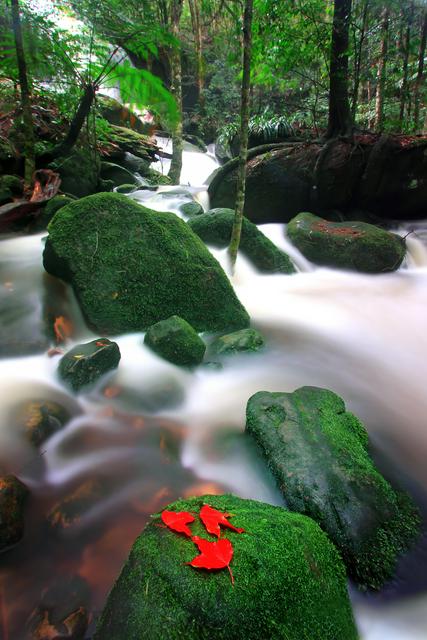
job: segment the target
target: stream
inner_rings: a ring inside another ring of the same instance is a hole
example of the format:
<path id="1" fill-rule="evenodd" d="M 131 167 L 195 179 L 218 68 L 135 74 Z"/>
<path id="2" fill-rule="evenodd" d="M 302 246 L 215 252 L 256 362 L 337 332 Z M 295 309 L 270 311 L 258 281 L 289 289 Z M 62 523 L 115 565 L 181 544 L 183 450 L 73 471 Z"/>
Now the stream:
<path id="1" fill-rule="evenodd" d="M 373 276 L 314 267 L 286 239 L 283 224 L 262 225 L 262 231 L 291 256 L 300 271 L 294 275 L 261 275 L 240 255 L 232 282 L 239 298 L 250 314 L 253 326 L 265 336 L 267 345 L 263 353 L 230 357 L 222 370 L 200 367 L 191 373 L 162 360 L 144 346 L 142 333 L 110 337 L 118 343 L 122 355 L 119 369 L 102 380 L 92 392 L 73 397 L 55 376 L 59 356 L 48 357 L 47 350 L 54 345 L 53 324 L 57 317 L 66 317 L 74 327 L 67 348 L 98 337 L 86 328 L 71 289 L 44 272 L 41 259 L 45 234 L 4 238 L 0 243 L 0 465 L 3 473 L 15 473 L 31 489 L 23 541 L 3 555 L 0 576 L 0 640 L 25 640 L 28 620 L 44 589 L 65 583 L 72 576 L 80 576 L 88 587 L 85 602 L 93 617 L 86 636 L 90 639 L 96 618 L 136 536 L 140 533 L 149 515 L 180 496 L 229 492 L 279 505 L 284 504 L 275 484 L 244 434 L 246 401 L 259 390 L 290 392 L 303 385 L 325 386 L 342 396 L 349 410 L 358 415 L 369 431 L 377 464 L 388 478 L 400 481 L 427 515 L 427 393 L 427 340 L 425 322 L 427 303 L 427 225 L 419 222 L 396 229 L 401 235 L 414 231 L 407 239 L 408 257 L 397 273 Z M 364 594 L 349 586 L 361 640 L 424 640 L 427 634 L 427 543 L 425 538 L 400 561 L 396 578 L 378 594 Z M 134 192 L 130 197 L 153 209 L 178 213 L 178 206 L 194 197 L 207 209 L 208 198 L 204 182 L 217 165 L 211 152 L 205 155 L 186 143 L 181 186 Z M 71 411 L 75 418 L 43 444 L 40 454 L 30 446 L 19 427 L 18 408 L 28 400 L 54 400 Z M 66 521 L 53 515 L 57 504 L 74 505 Z M 211 250 L 225 266 L 225 250 Z"/>

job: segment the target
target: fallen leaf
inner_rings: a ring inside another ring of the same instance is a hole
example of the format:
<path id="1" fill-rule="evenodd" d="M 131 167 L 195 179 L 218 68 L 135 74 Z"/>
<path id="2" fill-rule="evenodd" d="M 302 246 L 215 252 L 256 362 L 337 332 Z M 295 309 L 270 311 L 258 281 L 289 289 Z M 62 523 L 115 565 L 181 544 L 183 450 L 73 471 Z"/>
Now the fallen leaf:
<path id="1" fill-rule="evenodd" d="M 47 352 L 48 357 L 50 358 L 56 355 L 63 355 L 64 351 L 62 349 L 58 348 L 52 347 Z"/>
<path id="2" fill-rule="evenodd" d="M 73 331 L 73 325 L 68 319 L 63 316 L 59 316 L 55 319 L 54 326 L 54 330 L 57 342 L 59 343 L 64 342 L 72 335 Z"/>
<path id="3" fill-rule="evenodd" d="M 228 522 L 227 518 L 231 517 L 232 514 L 226 513 L 222 513 L 208 505 L 204 505 L 200 511 L 200 518 L 208 532 L 213 535 L 220 537 L 220 525 L 228 528 L 238 533 L 244 533 L 244 528 L 237 528 Z"/>
<path id="4" fill-rule="evenodd" d="M 209 541 L 199 537 L 200 536 L 195 536 L 190 539 L 197 545 L 201 555 L 196 556 L 191 562 L 185 563 L 195 568 L 210 570 L 215 570 L 227 568 L 230 574 L 231 581 L 234 586 L 234 578 L 231 569 L 229 565 L 233 556 L 233 547 L 231 541 L 225 538 L 214 542 Z"/>
<path id="5" fill-rule="evenodd" d="M 184 533 L 185 535 L 191 538 L 192 534 L 187 524 L 194 521 L 194 517 L 191 513 L 183 511 L 184 512 L 180 512 L 168 511 L 166 510 L 162 512 L 161 517 L 163 523 L 173 531 L 180 533 Z"/>

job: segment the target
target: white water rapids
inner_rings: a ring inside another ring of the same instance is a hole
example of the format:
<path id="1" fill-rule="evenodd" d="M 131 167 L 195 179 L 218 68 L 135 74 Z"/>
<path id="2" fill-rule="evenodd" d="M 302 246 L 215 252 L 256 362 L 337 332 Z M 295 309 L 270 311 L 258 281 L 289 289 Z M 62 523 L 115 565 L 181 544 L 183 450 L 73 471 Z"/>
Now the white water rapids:
<path id="1" fill-rule="evenodd" d="M 248 398 L 258 390 L 291 391 L 304 384 L 327 387 L 343 397 L 349 409 L 361 417 L 380 453 L 392 464 L 395 475 L 413 486 L 427 490 L 427 392 L 427 340 L 425 323 L 427 304 L 427 254 L 423 225 L 417 224 L 416 235 L 409 236 L 407 265 L 396 273 L 374 276 L 313 267 L 285 239 L 283 225 L 264 225 L 261 230 L 292 256 L 300 271 L 292 276 L 259 274 L 240 256 L 232 281 L 238 296 L 251 316 L 252 324 L 266 337 L 267 349 L 258 354 L 230 358 L 221 370 L 200 367 L 194 372 L 184 371 L 158 358 L 143 345 L 141 333 L 116 337 L 122 356 L 118 371 L 108 378 L 108 384 L 126 389 L 125 400 L 104 397 L 105 381 L 91 394 L 78 397 L 84 412 L 44 444 L 44 469 L 31 463 L 33 452 L 10 428 L 10 410 L 24 399 L 38 397 L 56 399 L 63 404 L 75 403 L 56 377 L 57 358 L 42 354 L 0 359 L 0 445 L 2 462 L 10 470 L 17 470 L 36 496 L 50 494 L 96 471 L 108 478 L 123 474 L 110 493 L 84 515 L 80 526 L 91 525 L 106 514 L 114 514 L 120 504 L 141 496 L 160 495 L 159 509 L 172 498 L 162 485 L 192 486 L 187 473 L 209 486 L 213 484 L 242 496 L 282 505 L 281 497 L 268 474 L 242 435 L 245 424 L 245 409 Z M 5 315 L 5 334 L 14 327 L 38 333 L 48 305 L 54 306 L 51 278 L 42 275 L 42 235 L 3 240 L 0 244 L 0 303 L 16 310 Z M 352 600 L 362 640 L 424 640 L 427 636 L 427 597 L 420 592 L 408 598 L 354 595 Z M 162 188 L 160 194 L 141 190 L 130 196 L 154 209 L 174 211 L 192 195 L 206 207 L 206 187 L 200 186 L 215 162 L 201 153 L 186 151 L 183 184 L 192 183 L 174 194 L 174 188 Z M 168 424 L 178 425 L 180 442 L 178 458 L 168 468 L 168 480 L 159 477 L 158 452 L 148 436 L 135 440 L 134 426 L 109 411 L 110 404 L 130 416 L 149 414 Z M 70 345 L 97 337 L 85 328 L 69 287 L 60 292 L 62 311 L 64 307 L 78 329 Z M 214 251 L 215 256 L 224 263 L 225 251 Z M 144 467 L 144 476 L 136 472 L 140 464 Z"/>

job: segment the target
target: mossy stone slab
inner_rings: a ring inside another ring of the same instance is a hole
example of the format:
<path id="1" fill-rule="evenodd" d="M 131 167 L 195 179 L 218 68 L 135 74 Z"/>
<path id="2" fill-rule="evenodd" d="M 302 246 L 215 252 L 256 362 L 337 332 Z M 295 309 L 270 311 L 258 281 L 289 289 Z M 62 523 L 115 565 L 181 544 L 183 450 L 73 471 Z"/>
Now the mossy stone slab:
<path id="1" fill-rule="evenodd" d="M 407 495 L 396 492 L 375 467 L 368 453 L 368 435 L 362 423 L 352 414 L 346 411 L 343 400 L 331 391 L 315 387 L 303 387 L 292 393 L 271 393 L 263 391 L 257 393 L 249 399 L 246 412 L 246 430 L 254 439 L 273 474 L 289 508 L 313 518 L 330 537 L 340 551 L 350 576 L 363 587 L 380 588 L 392 575 L 399 554 L 406 550 L 417 534 L 419 522 L 418 512 Z"/>
<path id="2" fill-rule="evenodd" d="M 400 266 L 405 256 L 406 250 L 405 240 L 399 236 L 390 232 L 370 224 L 362 222 L 331 222 L 307 212 L 302 212 L 289 222 L 287 229 L 288 237 L 307 259 L 319 265 L 334 267 L 368 273 L 380 273 L 394 271 Z"/>
<path id="3" fill-rule="evenodd" d="M 48 272 L 71 283 L 87 321 L 98 333 L 106 335 L 134 331 L 143 331 L 156 322 L 174 315 L 179 315 L 192 325 L 196 331 L 231 331 L 249 326 L 249 317 L 237 298 L 225 273 L 203 243 L 190 229 L 186 223 L 173 214 L 153 211 L 138 204 L 126 196 L 115 193 L 100 193 L 74 202 L 59 210 L 48 227 L 49 234 L 43 257 L 45 267 Z"/>
<path id="4" fill-rule="evenodd" d="M 344 567 L 336 549 L 313 520 L 264 503 L 241 499 L 231 495 L 213 496 L 209 495 L 176 502 L 166 508 L 175 511 L 189 511 L 196 516 L 196 521 L 190 525 L 193 534 L 213 540 L 204 529 L 196 515 L 205 503 L 221 511 L 233 514 L 230 520 L 235 526 L 245 528 L 245 533 L 240 534 L 224 529 L 220 536 L 230 540 L 235 551 L 230 566 L 234 576 L 234 587 L 227 569 L 216 571 L 199 570 L 187 565 L 199 552 L 190 539 L 172 532 L 163 525 L 160 514 L 156 514 L 136 541 L 117 581 L 111 592 L 95 633 L 95 640 L 129 640 L 134 638 L 152 640 L 257 640 L 270 638 L 288 640 L 356 640 L 357 634 L 348 598 Z"/>

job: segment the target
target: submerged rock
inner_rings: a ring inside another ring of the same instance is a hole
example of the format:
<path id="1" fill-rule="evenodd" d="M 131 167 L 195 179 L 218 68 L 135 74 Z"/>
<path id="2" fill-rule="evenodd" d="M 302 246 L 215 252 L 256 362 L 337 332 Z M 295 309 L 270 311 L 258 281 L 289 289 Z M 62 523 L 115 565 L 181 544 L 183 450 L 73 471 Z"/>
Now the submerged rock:
<path id="1" fill-rule="evenodd" d="M 368 436 L 362 424 L 353 414 L 346 412 L 343 400 L 331 391 L 314 387 L 303 387 L 292 393 L 279 393 L 259 392 L 250 398 L 247 405 L 246 431 L 254 438 L 274 476 L 289 508 L 311 517 L 318 523 L 340 550 L 350 576 L 363 587 L 379 589 L 392 575 L 399 554 L 406 550 L 417 534 L 419 521 L 417 511 L 407 494 L 396 493 L 375 467 L 368 453 Z"/>
<path id="2" fill-rule="evenodd" d="M 254 352 L 258 351 L 264 347 L 264 338 L 256 329 L 248 328 L 218 337 L 210 344 L 209 351 L 210 356 L 215 355 L 229 355 L 242 352 Z"/>
<path id="3" fill-rule="evenodd" d="M 183 366 L 196 366 L 202 362 L 206 348 L 205 344 L 190 324 L 178 316 L 174 315 L 149 327 L 145 335 L 144 343 L 160 356 L 176 365 Z"/>
<path id="4" fill-rule="evenodd" d="M 304 212 L 295 217 L 288 225 L 287 234 L 290 239 L 306 258 L 317 264 L 369 273 L 381 273 L 395 270 L 402 264 L 406 251 L 405 240 L 399 236 L 370 224 L 361 222 L 330 222 L 310 213 Z"/>
<path id="5" fill-rule="evenodd" d="M 64 427 L 71 417 L 71 413 L 61 405 L 56 402 L 48 400 L 29 400 L 20 407 L 15 410 L 13 417 L 13 421 L 18 425 L 18 429 L 24 433 L 28 441 L 37 448 L 52 435 Z"/>
<path id="6" fill-rule="evenodd" d="M 311 519 L 262 503 L 238 498 L 230 495 L 216 496 L 209 495 L 176 502 L 168 506 L 168 510 L 197 512 L 205 502 L 217 509 L 233 514 L 232 522 L 235 526 L 244 528 L 246 533 L 238 534 L 225 529 L 221 536 L 232 542 L 235 551 L 230 565 L 235 581 L 233 587 L 228 570 L 213 571 L 197 570 L 187 565 L 199 552 L 191 540 L 164 527 L 159 514 L 155 515 L 134 544 L 129 557 L 108 599 L 95 634 L 95 640 L 110 638 L 116 640 L 142 639 L 175 640 L 182 638 L 189 640 L 254 640 L 270 638 L 285 638 L 289 640 L 355 640 L 357 636 L 347 592 L 344 569 L 338 553 L 327 537 Z M 207 538 L 206 531 L 197 519 L 190 525 L 192 534 Z"/>
<path id="7" fill-rule="evenodd" d="M 260 271 L 270 273 L 283 273 L 287 274 L 294 273 L 295 269 L 289 257 L 279 249 L 250 221 L 244 217 L 239 249 Z M 234 211 L 230 209 L 218 208 L 191 219 L 187 223 L 196 234 L 206 243 L 218 247 L 225 247 L 229 245 L 234 218 Z"/>
<path id="8" fill-rule="evenodd" d="M 178 315 L 186 320 L 198 331 L 223 331 L 243 328 L 249 325 L 249 317 L 237 298 L 224 272 L 202 242 L 183 221 L 173 214 L 153 211 L 142 206 L 123 195 L 103 193 L 79 200 L 61 209 L 49 225 L 49 234 L 44 253 L 44 265 L 47 271 L 71 283 L 87 320 L 99 333 L 106 334 L 145 330 L 159 320 Z"/>
<path id="9" fill-rule="evenodd" d="M 18 479 L 14 475 L 0 476 L 0 553 L 21 540 L 24 530 L 24 505 L 29 493 L 27 487 Z"/>
<path id="10" fill-rule="evenodd" d="M 79 575 L 69 577 L 63 576 L 51 584 L 48 588 L 43 591 L 39 605 L 34 609 L 27 623 L 28 632 L 32 640 L 83 640 L 90 620 L 87 606 L 90 601 L 90 591 L 86 582 Z"/>
<path id="11" fill-rule="evenodd" d="M 117 344 L 105 338 L 101 338 L 85 344 L 78 345 L 66 353 L 60 361 L 58 368 L 58 372 L 63 381 L 75 391 L 79 391 L 83 388 L 87 388 L 93 385 L 106 373 L 118 367 L 121 356 L 119 348 Z"/>
<path id="12" fill-rule="evenodd" d="M 101 499 L 105 494 L 105 489 L 99 480 L 91 479 L 83 482 L 71 493 L 55 505 L 47 515 L 47 520 L 50 527 L 58 533 L 62 533 L 72 527 L 78 526 L 85 514 L 98 504 Z"/>

